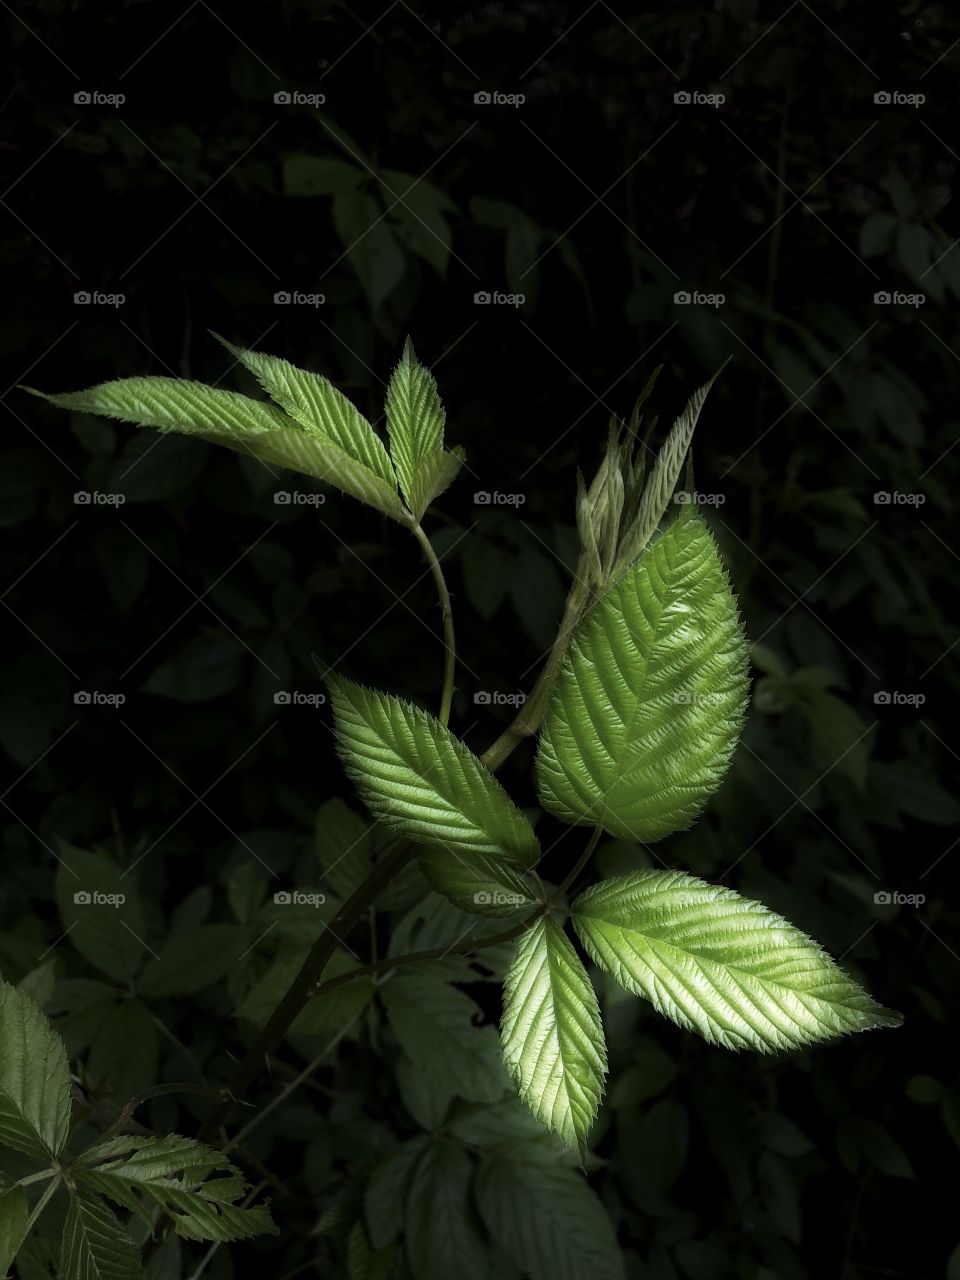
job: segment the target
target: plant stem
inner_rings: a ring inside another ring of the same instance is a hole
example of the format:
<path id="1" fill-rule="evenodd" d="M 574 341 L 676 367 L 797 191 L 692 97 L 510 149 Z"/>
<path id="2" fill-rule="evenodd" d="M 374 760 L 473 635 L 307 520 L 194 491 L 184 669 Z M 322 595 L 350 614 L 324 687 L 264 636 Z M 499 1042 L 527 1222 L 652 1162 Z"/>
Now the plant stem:
<path id="1" fill-rule="evenodd" d="M 445 653 L 443 686 L 438 720 L 444 725 L 448 725 L 451 708 L 454 684 L 456 653 L 454 628 L 450 596 L 440 562 L 433 549 L 429 539 L 418 522 L 411 526 L 413 534 L 421 546 L 430 568 L 438 593 L 443 624 Z"/>
<path id="2" fill-rule="evenodd" d="M 26 1224 L 23 1235 L 24 1240 L 27 1237 L 41 1215 L 47 1204 L 57 1189 L 60 1184 L 60 1180 L 57 1176 L 45 1190 L 30 1215 Z"/>
<path id="3" fill-rule="evenodd" d="M 379 864 L 343 905 L 331 923 L 316 940 L 292 983 L 221 1092 L 221 1100 L 201 1127 L 199 1138 L 207 1138 L 219 1129 L 235 1102 L 240 1099 L 259 1074 L 267 1056 L 277 1048 L 291 1025 L 317 987 L 324 968 L 337 948 L 339 939 L 345 936 L 362 916 L 391 879 L 414 854 L 413 848 L 405 842 L 400 842 L 388 852 Z"/>
<path id="4" fill-rule="evenodd" d="M 602 828 L 598 825 L 593 831 L 588 842 L 579 858 L 551 897 L 551 902 L 566 891 L 586 865 L 595 849 L 602 833 Z"/>
<path id="5" fill-rule="evenodd" d="M 395 957 L 391 957 L 359 967 L 319 985 L 317 994 L 324 994 L 361 976 L 387 972 L 392 972 L 395 968 L 409 964 L 434 959 L 441 959 L 453 955 L 467 955 L 508 941 L 519 935 L 543 914 L 543 909 L 538 907 L 515 926 L 494 935 L 490 935 L 474 941 L 469 940 L 455 945 L 408 953 Z"/>
<path id="6" fill-rule="evenodd" d="M 57 1174 L 57 1170 L 51 1167 L 17 1180 L 16 1185 L 21 1186 L 26 1186 L 36 1182 L 55 1177 Z"/>
<path id="7" fill-rule="evenodd" d="M 553 686 L 572 639 L 575 630 L 589 603 L 589 587 L 585 580 L 578 576 L 569 592 L 559 630 L 544 667 L 532 691 L 510 725 L 480 758 L 490 770 L 495 770 L 520 743 L 535 734 L 543 721 Z"/>

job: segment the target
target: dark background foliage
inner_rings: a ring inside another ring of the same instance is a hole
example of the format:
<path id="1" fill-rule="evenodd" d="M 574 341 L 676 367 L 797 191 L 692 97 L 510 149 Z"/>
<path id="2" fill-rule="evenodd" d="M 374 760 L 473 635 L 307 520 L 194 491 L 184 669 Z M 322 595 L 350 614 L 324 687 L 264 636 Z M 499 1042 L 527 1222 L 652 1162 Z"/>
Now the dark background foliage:
<path id="1" fill-rule="evenodd" d="M 31 988 L 69 1040 L 92 1118 L 156 1079 L 221 1081 L 252 1027 L 234 1012 L 316 934 L 318 914 L 270 915 L 277 887 L 324 885 L 313 832 L 321 803 L 351 793 L 333 753 L 328 709 L 273 696 L 322 692 L 316 663 L 433 705 L 442 657 L 433 589 L 414 542 L 332 491 L 321 506 L 275 503 L 285 478 L 202 444 L 56 413 L 14 385 L 67 391 L 120 375 L 175 373 L 252 391 L 208 329 L 327 373 L 374 420 L 406 333 L 436 374 L 469 468 L 428 519 L 454 591 L 460 649 L 454 725 L 476 751 L 489 745 L 511 713 L 474 695 L 528 690 L 571 579 L 575 470 L 593 471 L 611 413 L 625 415 L 653 367 L 663 364 L 654 402 L 665 420 L 726 360 L 697 432 L 695 471 L 756 646 L 752 713 L 730 777 L 699 826 L 650 850 L 601 846 L 599 871 L 663 860 L 762 899 L 807 929 L 905 1020 L 904 1027 L 783 1059 L 727 1056 L 605 989 L 612 1076 L 590 1179 L 614 1222 L 631 1277 L 956 1277 L 957 1074 L 943 1036 L 959 990 L 950 884 L 959 739 L 948 705 L 955 680 L 957 417 L 957 15 L 947 4 L 722 0 L 712 3 L 365 7 L 291 0 L 272 6 L 45 3 L 3 7 L 12 52 L 3 95 L 3 342 L 11 387 L 3 401 L 3 871 L 0 970 Z M 291 1041 L 254 1092 L 262 1107 L 319 1055 L 310 1078 L 258 1123 L 236 1154 L 273 1197 L 280 1240 L 215 1252 L 206 1274 L 337 1274 L 374 1275 L 356 1229 L 371 1171 L 396 1142 L 448 1125 L 470 1105 L 410 1070 L 379 997 L 367 990 Z M 106 878 L 104 858 L 142 903 L 130 942 L 77 923 L 62 862 Z M 468 1175 L 492 1140 L 485 1120 L 469 1140 L 450 1129 L 447 1230 L 476 1233 Z M 401 885 L 398 899 L 346 943 L 362 959 L 386 945 L 413 901 Z M 491 1023 L 498 1019 L 497 957 L 481 970 L 451 966 Z M 143 1108 L 144 1124 L 192 1133 L 202 1106 L 190 1097 Z M 580 837 L 545 818 L 538 825 L 556 879 L 576 856 Z M 509 1276 L 524 1260 L 494 1228 L 475 1273 Z M 524 804 L 536 805 L 528 748 L 512 757 L 503 778 Z M 411 1206 L 407 1253 L 431 1248 L 429 1213 Z M 424 935 L 452 942 L 465 925 L 434 907 Z M 193 1275 L 185 1254 L 153 1261 L 154 1275 Z M 75 503 L 77 490 L 125 495 L 123 506 Z M 475 492 L 522 494 L 522 506 L 475 503 Z M 325 95 L 323 105 L 274 102 L 281 91 Z M 522 305 L 475 302 L 481 291 L 525 296 Z M 122 706 L 76 702 L 79 692 L 124 696 Z M 274 302 L 279 292 L 325 296 L 322 305 Z M 523 1142 L 498 1157 L 529 1173 Z M 122 104 L 74 101 L 80 92 L 125 95 Z M 79 292 L 123 296 L 122 304 L 75 302 Z M 721 104 L 676 101 L 679 92 L 724 95 Z M 479 92 L 525 96 L 522 104 L 475 101 Z M 677 303 L 681 290 L 721 300 Z M 875 895 L 924 895 L 918 906 Z M 923 94 L 921 105 L 875 97 Z"/>

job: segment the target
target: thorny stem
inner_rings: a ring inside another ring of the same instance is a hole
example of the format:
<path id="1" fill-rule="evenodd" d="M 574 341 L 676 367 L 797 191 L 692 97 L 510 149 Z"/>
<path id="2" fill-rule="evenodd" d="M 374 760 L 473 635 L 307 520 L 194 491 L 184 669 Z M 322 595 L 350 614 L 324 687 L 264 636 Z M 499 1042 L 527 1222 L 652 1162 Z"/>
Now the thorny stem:
<path id="1" fill-rule="evenodd" d="M 440 604 L 443 624 L 445 653 L 443 686 L 438 720 L 445 726 L 449 723 L 454 684 L 456 655 L 454 627 L 450 597 L 440 562 L 433 549 L 429 539 L 418 522 L 411 526 L 412 532 L 422 548 L 429 565 L 436 586 Z"/>
<path id="2" fill-rule="evenodd" d="M 332 987 L 320 981 L 324 969 L 335 951 L 340 938 L 345 937 L 416 851 L 409 843 L 402 842 L 389 850 L 367 879 L 353 893 L 314 944 L 288 990 L 220 1092 L 221 1101 L 212 1110 L 198 1132 L 201 1139 L 210 1139 L 220 1130 L 236 1102 L 241 1099 L 259 1075 L 269 1055 L 279 1046 L 291 1025 L 312 995 Z M 589 603 L 590 589 L 586 579 L 578 575 L 569 593 L 558 634 L 534 690 L 504 734 L 480 757 L 487 768 L 494 772 L 520 743 L 535 734 L 544 716 L 552 687 L 582 614 Z M 428 560 L 440 597 L 446 644 L 445 670 L 440 719 L 446 724 L 452 701 L 455 654 L 454 634 L 449 594 L 438 558 L 420 525 L 411 526 Z M 541 913 L 540 909 L 513 929 L 484 941 L 485 946 L 517 936 Z M 363 970 L 342 976 L 344 981 Z M 416 958 L 430 958 L 429 952 Z"/>

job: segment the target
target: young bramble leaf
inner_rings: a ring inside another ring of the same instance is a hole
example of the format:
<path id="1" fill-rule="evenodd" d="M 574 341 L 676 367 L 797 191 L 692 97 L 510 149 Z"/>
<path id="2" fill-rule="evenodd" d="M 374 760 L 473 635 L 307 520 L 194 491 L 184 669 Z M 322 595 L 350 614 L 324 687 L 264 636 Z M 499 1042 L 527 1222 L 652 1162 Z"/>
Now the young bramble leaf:
<path id="1" fill-rule="evenodd" d="M 717 374 L 691 396 L 683 412 L 676 421 L 661 449 L 649 474 L 635 517 L 622 535 L 613 580 L 628 571 L 651 539 L 666 511 L 673 495 L 702 409 Z"/>
<path id="2" fill-rule="evenodd" d="M 606 1052 L 598 1002 L 589 978 L 565 933 L 550 916 L 543 916 L 519 939 L 514 960 L 504 981 L 504 1009 L 501 1029 L 504 1060 L 517 1085 L 520 1094 L 535 1116 L 586 1159 L 586 1136 L 598 1110 L 606 1071 Z"/>
<path id="3" fill-rule="evenodd" d="M 10 984 L 0 981 L 0 1143 L 26 1154 L 51 1159 L 59 1154 L 67 1139 L 71 1113 L 69 1068 L 65 1048 L 60 1037 L 34 1002 Z"/>
<path id="4" fill-rule="evenodd" d="M 49 395 L 29 388 L 24 389 L 62 408 L 103 416 L 200 438 L 257 458 L 266 465 L 287 468 L 329 483 L 403 524 L 410 520 L 397 492 L 395 478 L 386 478 L 357 456 L 359 449 L 346 430 L 339 437 L 308 429 L 273 406 L 237 393 L 186 380 L 166 377 L 143 377 L 114 380 L 79 392 Z M 378 443 L 388 468 L 390 464 L 382 445 Z"/>
<path id="5" fill-rule="evenodd" d="M 407 338 L 402 356 L 391 377 L 386 398 L 386 414 L 391 453 L 402 491 L 414 515 L 419 519 L 430 502 L 451 483 L 462 463 L 462 451 L 446 452 L 443 448 L 445 413 L 433 375 L 417 360 L 411 341 Z"/>
<path id="6" fill-rule="evenodd" d="M 789 1049 L 852 1032 L 899 1025 L 901 1016 L 877 1005 L 813 940 L 762 904 L 678 871 L 647 871 L 604 881 L 586 890 L 572 905 L 573 923 L 584 946 L 596 963 L 628 990 L 649 1000 L 660 1013 L 711 1042 L 736 1050 L 747 1048 L 766 1052 Z"/>
<path id="7" fill-rule="evenodd" d="M 320 434 L 392 488 L 396 488 L 396 475 L 385 447 L 371 425 L 348 399 L 323 376 L 297 367 L 284 359 L 240 348 L 214 332 L 214 337 L 240 362 L 252 372 L 268 395 L 297 423 L 308 431 Z"/>
<path id="8" fill-rule="evenodd" d="M 71 1194 L 62 1239 L 59 1273 L 60 1280 L 134 1280 L 141 1275 L 140 1254 L 134 1243 L 105 1203 L 97 1197 L 83 1192 Z"/>
<path id="9" fill-rule="evenodd" d="M 524 891 L 516 873 L 533 865 L 539 854 L 539 845 L 530 823 L 476 756 L 430 713 L 399 698 L 370 690 L 335 676 L 329 680 L 341 758 L 371 812 L 386 825 L 429 847 L 421 859 L 424 871 L 437 887 L 458 905 L 487 914 L 508 914 L 517 908 L 510 896 Z M 489 901 L 472 901 L 474 895 L 488 893 Z"/>
<path id="10" fill-rule="evenodd" d="M 631 841 L 655 841 L 690 824 L 722 780 L 739 736 L 747 695 L 747 649 L 734 598 L 713 538 L 703 520 L 685 511 L 651 546 L 629 574 L 588 612 L 575 636 L 551 696 L 537 762 L 539 793 L 546 810 L 575 825 L 599 824 L 612 835 Z"/>

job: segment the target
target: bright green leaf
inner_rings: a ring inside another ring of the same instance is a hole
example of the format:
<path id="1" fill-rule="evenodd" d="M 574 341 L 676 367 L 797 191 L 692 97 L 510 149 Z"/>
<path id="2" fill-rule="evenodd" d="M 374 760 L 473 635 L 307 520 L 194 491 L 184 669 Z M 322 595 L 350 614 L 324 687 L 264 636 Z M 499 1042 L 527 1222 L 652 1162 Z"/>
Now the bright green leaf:
<path id="1" fill-rule="evenodd" d="M 430 713 L 394 696 L 372 691 L 337 677 L 329 680 L 340 752 L 347 770 L 372 813 L 386 825 L 431 848 L 422 858 L 423 869 L 439 890 L 463 898 L 464 886 L 473 885 L 468 897 L 487 892 L 490 901 L 478 901 L 471 909 L 496 916 L 511 913 L 517 905 L 508 896 L 517 892 L 516 871 L 533 865 L 540 851 L 537 839 L 529 822 L 478 758 Z"/>
<path id="2" fill-rule="evenodd" d="M 416 358 L 412 344 L 408 337 L 402 356 L 391 377 L 386 398 L 386 416 L 392 457 L 402 491 L 414 515 L 419 519 L 433 498 L 451 483 L 461 464 L 462 456 L 443 451 L 445 412 L 434 377 Z"/>
<path id="3" fill-rule="evenodd" d="M 573 905 L 573 922 L 584 946 L 596 963 L 630 992 L 644 997 L 664 1016 L 713 1043 L 732 1049 L 784 1050 L 862 1030 L 900 1025 L 900 1016 L 877 1005 L 813 940 L 763 905 L 678 871 L 648 871 L 604 881 L 585 891 Z"/>
<path id="4" fill-rule="evenodd" d="M 576 634 L 551 697 L 537 763 L 540 796 L 546 810 L 577 826 L 598 824 L 622 840 L 651 842 L 690 825 L 721 781 L 739 737 L 747 695 L 747 649 L 734 597 L 712 536 L 700 517 L 686 514 L 679 517 L 645 553 L 631 572 L 590 610 Z"/>
<path id="5" fill-rule="evenodd" d="M 552 918 L 543 915 L 518 941 L 516 955 L 504 981 L 504 1009 L 501 1029 L 504 1060 L 524 1100 L 538 1119 L 580 1152 L 581 1160 L 586 1159 L 586 1136 L 598 1111 L 606 1069 L 606 1052 L 598 1003 L 591 982 L 568 938 Z"/>

